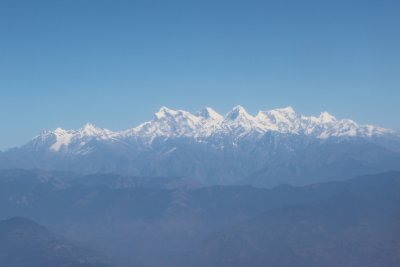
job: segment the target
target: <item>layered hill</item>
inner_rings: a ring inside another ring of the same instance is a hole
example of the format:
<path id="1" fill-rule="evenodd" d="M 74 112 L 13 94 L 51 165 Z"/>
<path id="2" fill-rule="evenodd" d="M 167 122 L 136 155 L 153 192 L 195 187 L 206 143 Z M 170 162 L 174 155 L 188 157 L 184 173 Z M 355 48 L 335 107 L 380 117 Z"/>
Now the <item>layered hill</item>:
<path id="1" fill-rule="evenodd" d="M 14 217 L 9 219 L 0 221 L 0 265 L 11 267 L 51 267 L 55 266 L 62 267 L 111 267 L 101 257 L 92 251 L 74 244 L 61 237 L 51 233 L 44 227 L 31 220 L 20 217 Z"/>
<path id="2" fill-rule="evenodd" d="M 15 170 L 0 172 L 0 218 L 19 216 L 29 217 L 42 223 L 76 243 L 85 244 L 109 256 L 116 261 L 116 266 L 146 266 L 150 267 L 173 266 L 297 266 L 367 266 L 394 267 L 400 265 L 400 172 L 390 172 L 342 181 L 300 186 L 280 186 L 270 189 L 247 186 L 216 186 L 197 188 L 178 187 L 171 189 L 162 184 L 144 183 L 127 187 L 115 187 L 115 184 L 104 183 L 104 177 L 74 177 L 60 173 L 50 173 Z M 0 266 L 19 266 L 10 264 L 21 259 L 33 262 L 54 260 L 69 260 L 90 263 L 87 251 L 51 234 L 45 229 L 25 220 L 0 221 Z M 65 266 L 59 261 L 54 266 Z"/>

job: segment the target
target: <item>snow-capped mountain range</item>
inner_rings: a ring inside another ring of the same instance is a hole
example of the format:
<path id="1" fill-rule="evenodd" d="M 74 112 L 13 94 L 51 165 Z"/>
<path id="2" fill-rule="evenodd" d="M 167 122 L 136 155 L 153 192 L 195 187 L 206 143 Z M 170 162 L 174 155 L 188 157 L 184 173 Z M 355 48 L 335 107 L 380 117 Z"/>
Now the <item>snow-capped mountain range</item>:
<path id="1" fill-rule="evenodd" d="M 152 120 L 144 123 L 134 128 L 123 131 L 117 132 L 97 127 L 89 123 L 79 130 L 66 130 L 59 128 L 53 131 L 46 131 L 33 139 L 44 141 L 49 139 L 54 140 L 50 147 L 52 151 L 68 150 L 70 145 L 78 143 L 83 147 L 90 139 L 116 141 L 133 139 L 140 140 L 145 144 L 150 145 L 156 138 L 192 138 L 199 141 L 208 139 L 214 136 L 233 136 L 235 140 L 251 135 L 260 137 L 267 132 L 273 132 L 283 134 L 303 135 L 323 139 L 334 137 L 370 137 L 394 134 L 394 131 L 371 125 L 360 125 L 349 119 L 338 120 L 332 115 L 327 112 L 322 112 L 319 117 L 299 115 L 290 107 L 265 111 L 259 111 L 256 116 L 252 116 L 241 106 L 237 106 L 224 117 L 211 108 L 207 107 L 194 114 L 183 110 L 173 110 L 166 107 L 161 107 Z"/>
<path id="2" fill-rule="evenodd" d="M 283 183 L 303 184 L 324 179 L 337 179 L 341 177 L 400 168 L 400 138 L 398 132 L 371 125 L 360 125 L 349 119 L 337 119 L 326 111 L 317 116 L 306 116 L 298 114 L 290 107 L 259 112 L 255 115 L 250 115 L 242 106 L 237 106 L 224 116 L 207 107 L 194 114 L 183 110 L 173 110 L 162 106 L 153 119 L 134 128 L 116 132 L 89 124 L 78 130 L 66 130 L 59 128 L 52 131 L 45 131 L 25 145 L 0 154 L 0 168 L 15 168 L 59 170 L 87 173 L 108 172 L 140 176 L 182 176 L 194 178 L 205 184 L 229 184 L 242 183 L 262 186 Z"/>

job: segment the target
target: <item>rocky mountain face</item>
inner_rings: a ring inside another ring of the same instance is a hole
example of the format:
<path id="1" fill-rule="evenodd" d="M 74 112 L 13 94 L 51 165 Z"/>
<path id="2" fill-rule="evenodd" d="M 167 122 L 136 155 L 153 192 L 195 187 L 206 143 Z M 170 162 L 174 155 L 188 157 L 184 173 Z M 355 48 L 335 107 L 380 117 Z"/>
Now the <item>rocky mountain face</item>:
<path id="1" fill-rule="evenodd" d="M 333 180 L 366 173 L 374 173 L 394 169 L 400 169 L 400 138 L 398 132 L 370 125 L 360 125 L 349 119 L 339 120 L 325 111 L 317 117 L 298 115 L 291 107 L 260 112 L 255 116 L 249 115 L 243 107 L 238 106 L 224 116 L 207 107 L 195 114 L 180 110 L 173 110 L 163 107 L 155 114 L 153 119 L 134 128 L 118 132 L 96 127 L 90 123 L 78 130 L 65 130 L 59 128 L 53 131 L 46 131 L 34 138 L 27 144 L 0 154 L 0 168 L 16 168 L 71 171 L 85 174 L 110 173 L 138 176 L 182 176 L 192 178 L 205 185 L 218 184 L 249 184 L 259 186 L 272 186 L 285 183 L 294 184 L 305 184 L 313 182 Z"/>

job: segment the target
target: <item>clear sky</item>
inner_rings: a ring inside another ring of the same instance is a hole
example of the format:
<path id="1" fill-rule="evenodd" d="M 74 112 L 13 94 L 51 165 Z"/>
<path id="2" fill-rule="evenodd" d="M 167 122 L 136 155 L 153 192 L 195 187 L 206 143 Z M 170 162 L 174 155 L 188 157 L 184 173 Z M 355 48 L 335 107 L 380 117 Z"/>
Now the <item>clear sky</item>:
<path id="1" fill-rule="evenodd" d="M 169 1 L 66 0 L 34 1 L 2 0 L 0 7 L 0 150 L 23 144 L 43 130 L 59 127 L 77 129 L 87 122 L 114 130 L 126 129 L 151 118 L 161 105 L 194 112 L 204 106 L 210 106 L 224 114 L 237 104 L 241 104 L 252 114 L 258 110 L 289 106 L 306 115 L 317 114 L 326 110 L 340 118 L 351 118 L 361 123 L 370 123 L 400 130 L 400 1 L 375 0 L 295 1 L 278 0 L 274 1 L 205 1 Z"/>

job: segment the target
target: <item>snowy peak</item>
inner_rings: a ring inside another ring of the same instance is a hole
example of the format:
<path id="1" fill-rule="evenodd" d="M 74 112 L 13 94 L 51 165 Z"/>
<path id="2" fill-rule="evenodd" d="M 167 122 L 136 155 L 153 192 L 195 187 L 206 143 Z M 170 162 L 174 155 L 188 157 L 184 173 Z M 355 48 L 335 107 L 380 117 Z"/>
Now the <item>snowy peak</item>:
<path id="1" fill-rule="evenodd" d="M 322 112 L 319 117 L 320 122 L 323 123 L 333 123 L 337 121 L 337 120 L 334 116 L 327 112 Z"/>
<path id="2" fill-rule="evenodd" d="M 230 120 L 232 121 L 240 119 L 253 119 L 253 117 L 247 113 L 247 111 L 241 106 L 239 105 L 235 107 L 234 106 L 233 110 L 226 114 L 225 119 L 226 120 Z"/>
<path id="3" fill-rule="evenodd" d="M 155 138 L 160 137 L 167 137 L 194 136 L 200 125 L 201 118 L 183 110 L 173 110 L 166 107 L 161 107 L 159 111 L 155 115 L 153 120 L 144 123 L 132 129 L 122 132 L 123 136 L 133 137 L 136 139 L 142 139 L 146 143 L 151 143 Z"/>
<path id="4" fill-rule="evenodd" d="M 68 146 L 71 142 L 71 141 L 74 136 L 74 132 L 72 131 L 67 131 L 63 129 L 59 128 L 57 128 L 53 133 L 55 137 L 55 142 L 51 145 L 50 149 L 54 151 L 58 151 L 64 146 Z"/>
<path id="5" fill-rule="evenodd" d="M 221 121 L 223 118 L 223 116 L 218 113 L 213 109 L 209 107 L 205 107 L 196 113 L 196 116 L 200 117 L 204 119 L 209 120 Z"/>
<path id="6" fill-rule="evenodd" d="M 250 115 L 242 106 L 236 106 L 224 117 L 208 106 L 195 114 L 182 110 L 175 110 L 163 107 L 154 115 L 154 119 L 144 123 L 134 128 L 119 132 L 113 132 L 109 130 L 97 127 L 92 124 L 88 123 L 78 130 L 66 130 L 58 128 L 53 131 L 45 131 L 29 143 L 35 146 L 45 146 L 54 151 L 75 151 L 82 154 L 82 149 L 88 149 L 87 144 L 94 144 L 98 142 L 129 144 L 134 141 L 136 145 L 150 146 L 157 137 L 165 140 L 169 138 L 191 138 L 196 142 L 213 142 L 228 137 L 234 140 L 238 140 L 242 138 L 259 138 L 269 131 L 280 134 L 303 135 L 321 139 L 348 137 L 362 137 L 367 138 L 395 133 L 391 130 L 369 125 L 359 125 L 353 121 L 347 119 L 339 120 L 327 112 L 322 112 L 318 117 L 298 115 L 292 107 L 261 111 L 255 116 Z"/>
<path id="7" fill-rule="evenodd" d="M 104 130 L 99 128 L 92 124 L 88 123 L 86 123 L 79 131 L 82 135 L 89 136 L 95 136 L 101 134 Z"/>
<path id="8" fill-rule="evenodd" d="M 183 122 L 186 120 L 194 122 L 194 121 L 198 121 L 200 119 L 198 117 L 186 111 L 182 110 L 173 110 L 166 107 L 161 107 L 159 111 L 155 114 L 155 121 L 166 121 L 175 122 L 180 123 L 178 122 Z"/>
<path id="9" fill-rule="evenodd" d="M 294 111 L 293 107 L 289 106 L 285 108 L 275 109 L 274 111 L 289 115 L 293 115 L 296 114 L 295 109 Z"/>
<path id="10" fill-rule="evenodd" d="M 287 108 L 276 109 L 265 111 L 260 111 L 263 113 L 269 118 L 276 122 L 276 123 L 283 122 L 287 122 L 288 120 L 292 120 L 298 117 L 297 113 L 296 113 L 292 107 L 285 107 Z"/>
<path id="11" fill-rule="evenodd" d="M 222 133 L 229 135 L 233 135 L 234 139 L 236 139 L 250 135 L 256 133 L 256 134 L 264 132 L 263 126 L 258 122 L 256 118 L 249 114 L 243 107 L 239 105 L 233 108 L 233 110 L 226 114 L 225 118 L 222 123 L 221 128 L 223 129 Z"/>
<path id="12" fill-rule="evenodd" d="M 177 111 L 170 109 L 164 106 L 162 106 L 159 111 L 155 113 L 155 119 L 161 119 L 165 118 L 169 116 L 171 117 L 172 115 L 172 117 L 176 115 L 177 113 Z"/>
<path id="13" fill-rule="evenodd" d="M 53 131 L 45 131 L 41 134 L 33 139 L 30 144 L 34 145 L 41 144 L 47 144 L 50 142 L 48 149 L 57 152 L 61 150 L 68 150 L 72 146 L 77 147 L 85 145 L 92 140 L 100 140 L 98 141 L 112 140 L 116 134 L 110 130 L 99 128 L 92 124 L 88 123 L 78 130 L 66 130 L 61 128 L 57 128 Z"/>
<path id="14" fill-rule="evenodd" d="M 282 133 L 286 133 L 299 134 L 301 127 L 301 117 L 296 113 L 292 107 L 285 107 L 287 108 L 273 109 L 274 110 L 261 111 L 256 115 L 257 120 L 263 125 L 265 130 L 270 131 L 277 131 Z"/>
<path id="15" fill-rule="evenodd" d="M 91 139 L 104 140 L 112 139 L 115 134 L 115 133 L 107 129 L 97 127 L 92 124 L 88 123 L 84 125 L 84 127 L 77 131 L 75 134 L 78 137 Z"/>

